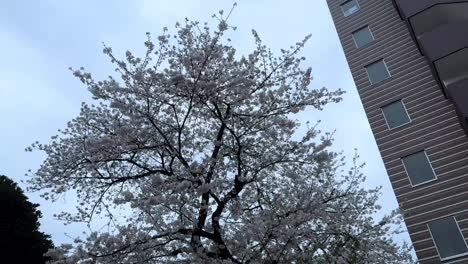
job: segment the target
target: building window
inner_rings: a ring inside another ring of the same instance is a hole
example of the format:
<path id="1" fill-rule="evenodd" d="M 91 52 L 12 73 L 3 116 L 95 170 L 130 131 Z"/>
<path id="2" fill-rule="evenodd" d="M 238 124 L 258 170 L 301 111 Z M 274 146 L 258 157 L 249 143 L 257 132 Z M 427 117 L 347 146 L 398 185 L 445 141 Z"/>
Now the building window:
<path id="1" fill-rule="evenodd" d="M 341 5 L 342 10 L 345 17 L 351 16 L 353 14 L 359 11 L 360 9 L 360 7 L 357 1 L 358 0 L 351 0 L 346 2 Z"/>
<path id="2" fill-rule="evenodd" d="M 396 102 L 395 102 L 381 108 L 384 115 L 385 120 L 389 129 L 393 129 L 399 127 L 408 123 L 412 121 L 411 120 L 404 105 L 402 101 L 401 100 Z"/>
<path id="3" fill-rule="evenodd" d="M 369 26 L 366 26 L 352 33 L 354 41 L 358 49 L 372 42 L 374 39 L 372 32 L 370 30 Z"/>
<path id="4" fill-rule="evenodd" d="M 418 38 L 425 34 L 425 33 L 430 32 L 442 26 L 461 21 L 468 20 L 468 3 L 447 3 L 436 5 L 410 18 L 410 22 L 415 34 Z"/>
<path id="5" fill-rule="evenodd" d="M 413 187 L 429 182 L 433 180 L 437 179 L 436 176 L 426 152 L 422 151 L 402 158 L 403 165 Z"/>
<path id="6" fill-rule="evenodd" d="M 445 87 L 447 87 L 453 84 L 464 80 L 468 80 L 468 48 L 465 48 L 448 56 L 438 60 L 434 63 L 437 70 L 439 76 L 441 80 Z"/>
<path id="7" fill-rule="evenodd" d="M 455 217 L 451 217 L 442 219 L 429 223 L 428 226 L 433 240 L 435 244 L 441 260 L 445 260 L 451 258 L 459 257 L 464 255 L 468 255 L 468 248 L 462 233 L 461 232 Z"/>
<path id="8" fill-rule="evenodd" d="M 390 74 L 384 60 L 380 60 L 380 61 L 375 62 L 365 67 L 371 84 L 375 84 L 380 82 L 386 79 L 390 78 Z"/>

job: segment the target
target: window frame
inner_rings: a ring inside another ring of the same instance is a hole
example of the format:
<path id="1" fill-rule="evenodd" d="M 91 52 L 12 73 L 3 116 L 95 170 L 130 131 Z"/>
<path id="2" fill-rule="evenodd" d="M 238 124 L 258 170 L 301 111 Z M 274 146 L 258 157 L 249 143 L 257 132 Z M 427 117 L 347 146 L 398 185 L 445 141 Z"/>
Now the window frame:
<path id="1" fill-rule="evenodd" d="M 371 86 L 374 85 L 381 83 L 382 83 L 387 80 L 391 78 L 392 76 L 392 75 L 386 63 L 384 58 L 381 58 L 365 65 L 364 67 L 366 71 L 366 73 L 368 77 L 369 83 L 370 81 Z M 386 78 L 376 83 L 372 82 L 368 69 L 369 66 L 372 65 L 376 64 L 379 62 L 383 62 L 384 65 L 387 72 L 389 76 Z"/>
<path id="2" fill-rule="evenodd" d="M 345 1 L 340 4 L 340 8 L 344 17 L 349 17 L 353 15 L 359 11 L 361 10 L 361 8 L 358 0 L 348 0 L 346 1 Z M 356 2 L 356 5 L 358 8 L 359 9 L 355 12 L 351 14 L 347 15 L 346 14 L 344 9 L 343 8 L 344 5 L 351 2 L 354 1 Z"/>
<path id="3" fill-rule="evenodd" d="M 437 174 L 436 173 L 432 165 L 432 163 L 425 149 L 421 151 L 418 151 L 400 158 L 401 162 L 403 165 L 406 175 L 409 180 L 412 187 L 413 188 L 427 184 L 438 180 Z M 415 184 L 413 184 L 409 173 L 403 160 L 408 157 L 416 154 L 420 153 L 422 152 L 424 153 L 426 158 L 433 173 L 434 177 L 435 178 L 421 183 Z"/>
<path id="4" fill-rule="evenodd" d="M 380 109 L 384 118 L 386 124 L 389 131 L 402 127 L 410 123 L 412 123 L 413 120 L 412 120 L 411 116 L 410 116 L 405 104 L 403 101 L 403 99 L 401 99 L 392 102 L 380 107 Z M 388 123 L 384 110 L 384 108 L 397 102 L 401 102 L 401 104 L 402 104 L 406 114 L 408 117 L 409 121 L 405 123 L 395 127 L 391 128 Z"/>
<path id="5" fill-rule="evenodd" d="M 352 32 L 351 34 L 356 47 L 357 48 L 359 49 L 367 46 L 374 42 L 376 40 L 372 31 L 369 25 L 366 25 Z M 367 28 L 373 40 L 367 43 L 362 46 L 359 47 L 356 40 L 355 36 L 355 32 L 356 33 L 364 29 Z"/>
<path id="6" fill-rule="evenodd" d="M 436 248 L 437 253 L 440 260 L 443 261 L 449 260 L 465 256 L 468 256 L 468 252 L 459 254 L 453 256 L 442 258 L 434 238 L 432 232 L 430 228 L 430 223 L 433 222 L 440 220 L 451 218 L 453 218 L 455 222 L 459 232 L 464 242 L 466 247 L 468 248 L 468 244 L 462 232 L 458 222 L 455 216 L 451 216 L 449 217 L 445 217 L 436 219 L 426 224 L 430 234 L 432 242 L 434 243 L 434 247 Z"/>

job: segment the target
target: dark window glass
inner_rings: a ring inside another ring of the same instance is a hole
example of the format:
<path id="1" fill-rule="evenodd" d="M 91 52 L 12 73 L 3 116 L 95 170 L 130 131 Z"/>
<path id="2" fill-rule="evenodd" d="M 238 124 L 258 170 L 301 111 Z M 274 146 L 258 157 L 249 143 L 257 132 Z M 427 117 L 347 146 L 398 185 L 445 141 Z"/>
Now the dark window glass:
<path id="1" fill-rule="evenodd" d="M 442 26 L 461 21 L 468 20 L 468 3 L 448 3 L 444 4 L 439 4 L 432 7 L 416 15 L 409 20 L 415 33 L 417 37 L 421 37 L 424 33 L 432 31 Z"/>
<path id="2" fill-rule="evenodd" d="M 362 47 L 368 44 L 374 40 L 374 39 L 369 27 L 367 26 L 358 30 L 353 33 L 353 38 L 358 48 Z"/>
<path id="3" fill-rule="evenodd" d="M 425 151 L 423 151 L 406 157 L 402 159 L 404 166 L 412 185 L 414 186 L 436 179 L 436 177 L 430 162 Z"/>
<path id="4" fill-rule="evenodd" d="M 468 80 L 468 47 L 441 59 L 435 62 L 435 65 L 440 78 L 443 83 L 447 87 L 452 84 L 456 83 L 463 80 Z"/>
<path id="5" fill-rule="evenodd" d="M 428 224 L 433 239 L 441 259 L 447 259 L 447 258 L 459 256 L 464 254 L 468 254 L 468 249 L 463 236 L 454 217 L 450 217 L 432 222 Z"/>
<path id="6" fill-rule="evenodd" d="M 382 108 L 383 113 L 387 124 L 390 129 L 398 127 L 408 123 L 411 121 L 410 118 L 402 101 L 397 101 Z"/>
<path id="7" fill-rule="evenodd" d="M 347 17 L 359 11 L 360 9 L 359 5 L 357 1 L 358 0 L 350 0 L 352 1 L 348 1 L 341 5 L 342 10 L 345 17 Z"/>
<path id="8" fill-rule="evenodd" d="M 366 68 L 371 84 L 375 84 L 380 82 L 390 77 L 390 74 L 384 61 L 385 60 L 381 60 L 381 61 L 376 62 L 366 66 Z"/>

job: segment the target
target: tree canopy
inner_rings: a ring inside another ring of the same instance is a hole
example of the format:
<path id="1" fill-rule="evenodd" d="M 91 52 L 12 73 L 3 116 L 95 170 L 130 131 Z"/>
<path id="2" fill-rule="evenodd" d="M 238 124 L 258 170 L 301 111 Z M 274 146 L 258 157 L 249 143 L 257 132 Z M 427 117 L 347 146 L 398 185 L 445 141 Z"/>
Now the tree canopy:
<path id="1" fill-rule="evenodd" d="M 52 243 L 49 236 L 39 231 L 39 219 L 42 213 L 37 209 L 39 205 L 31 203 L 17 184 L 6 176 L 0 176 L 0 254 L 2 261 L 7 261 L 4 263 L 15 263 L 36 264 L 45 263 L 49 258 L 44 256 L 47 251 L 53 247 Z"/>
<path id="2" fill-rule="evenodd" d="M 172 36 L 166 28 L 154 42 L 148 33 L 145 55 L 141 59 L 128 50 L 122 60 L 106 45 L 103 51 L 116 66 L 116 75 L 97 82 L 84 68 L 72 71 L 87 87 L 95 100 L 94 104 L 82 103 L 81 114 L 47 144 L 36 143 L 28 150 L 37 149 L 46 152 L 47 158 L 31 180 L 32 188 L 44 192 L 44 197 L 54 199 L 68 190 L 76 191 L 80 203 L 76 214 L 65 212 L 57 215 L 66 221 L 91 221 L 96 217 L 107 217 L 112 230 L 108 232 L 94 232 L 84 239 L 77 239 L 73 245 L 66 245 L 50 253 L 57 263 L 369 263 L 401 264 L 409 262 L 411 258 L 406 247 L 398 245 L 393 239 L 392 225 L 399 220 L 392 215 L 376 222 L 371 215 L 380 210 L 377 204 L 379 189 L 365 190 L 361 186 L 365 178 L 356 159 L 349 161 L 331 150 L 332 135 L 320 131 L 317 124 L 302 124 L 293 116 L 308 109 L 321 110 L 328 104 L 341 101 L 342 91 L 311 87 L 311 69 L 302 67 L 305 58 L 298 56 L 309 37 L 276 55 L 263 44 L 258 34 L 252 30 L 255 48 L 251 53 L 243 56 L 237 54 L 228 37 L 229 32 L 235 29 L 228 24 L 228 16 L 221 12 L 213 18 L 219 22 L 213 31 L 207 24 L 188 20 L 175 26 L 176 33 Z M 119 218 L 114 213 L 126 209 L 131 215 Z"/>

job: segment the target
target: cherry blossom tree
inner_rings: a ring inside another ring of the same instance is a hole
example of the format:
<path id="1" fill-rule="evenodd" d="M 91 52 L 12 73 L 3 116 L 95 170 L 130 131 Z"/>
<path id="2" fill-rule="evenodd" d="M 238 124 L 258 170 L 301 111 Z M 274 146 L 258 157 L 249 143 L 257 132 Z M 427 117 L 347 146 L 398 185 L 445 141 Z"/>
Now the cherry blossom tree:
<path id="1" fill-rule="evenodd" d="M 210 29 L 207 24 L 188 20 L 175 26 L 176 34 L 171 36 L 166 28 L 155 42 L 148 36 L 145 55 L 140 58 L 128 51 L 123 59 L 118 58 L 110 47 L 104 46 L 104 52 L 116 66 L 116 76 L 98 82 L 83 68 L 72 72 L 88 87 L 96 104 L 82 104 L 81 113 L 47 144 L 34 143 L 28 150 L 37 149 L 46 152 L 47 158 L 30 180 L 31 190 L 42 191 L 45 198 L 56 199 L 69 190 L 75 191 L 80 202 L 76 213 L 62 212 L 56 216 L 68 222 L 89 222 L 97 217 L 109 219 L 110 232 L 93 232 L 85 239 L 77 239 L 73 245 L 65 245 L 50 252 L 56 263 L 386 263 L 411 263 L 408 247 L 397 244 L 392 237 L 399 230 L 392 227 L 400 221 L 396 214 L 377 221 L 371 216 L 381 209 L 377 204 L 380 189 L 368 190 L 360 187 L 365 179 L 356 157 L 347 164 L 347 159 L 331 150 L 332 134 L 320 132 L 318 125 L 301 124 L 294 115 L 308 109 L 322 110 L 327 104 L 340 102 L 343 91 L 311 88 L 311 69 L 302 68 L 304 58 L 298 56 L 309 36 L 276 56 L 263 44 L 258 34 L 254 31 L 255 50 L 246 56 L 237 55 L 227 36 L 233 28 L 228 23 L 228 16 L 221 12 L 215 16 L 218 28 Z M 116 218 L 115 212 L 124 210 L 127 217 Z"/>

